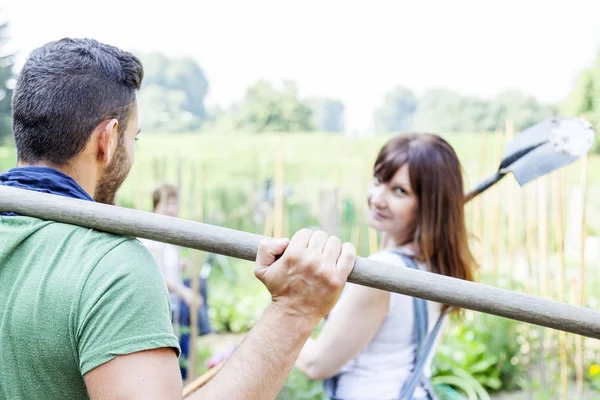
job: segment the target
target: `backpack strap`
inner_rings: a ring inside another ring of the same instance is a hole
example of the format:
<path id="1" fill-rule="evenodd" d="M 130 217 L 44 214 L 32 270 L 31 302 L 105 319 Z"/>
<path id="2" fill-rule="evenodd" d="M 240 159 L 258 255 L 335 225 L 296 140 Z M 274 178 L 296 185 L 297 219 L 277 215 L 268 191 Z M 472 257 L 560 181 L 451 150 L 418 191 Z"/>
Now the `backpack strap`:
<path id="1" fill-rule="evenodd" d="M 422 372 L 425 363 L 439 333 L 447 312 L 443 312 L 440 316 L 430 335 L 427 337 L 428 327 L 428 313 L 426 301 L 423 299 L 413 297 L 414 321 L 414 331 L 413 335 L 417 342 L 415 358 L 415 366 L 408 380 L 402 385 L 399 399 L 404 400 L 411 400 L 417 385 L 422 383 L 431 400 L 437 399 L 432 386 L 429 380 Z M 336 400 L 336 395 L 337 383 L 340 375 L 336 374 L 335 376 L 328 378 L 323 381 L 324 390 L 329 399 Z M 391 251 L 400 256 L 404 261 L 407 268 L 418 269 L 414 260 L 400 249 L 396 249 Z"/>
<path id="2" fill-rule="evenodd" d="M 411 399 L 418 385 L 422 384 L 430 399 L 437 399 L 429 379 L 424 375 L 423 370 L 426 361 L 433 347 L 447 313 L 443 312 L 438 319 L 430 335 L 427 335 L 428 327 L 428 317 L 427 304 L 424 299 L 413 297 L 414 325 L 414 336 L 417 342 L 415 354 L 415 366 L 408 380 L 402 385 L 399 397 L 402 400 Z M 403 258 L 407 268 L 418 269 L 414 260 L 409 256 L 399 250 L 393 250 L 393 252 Z"/>

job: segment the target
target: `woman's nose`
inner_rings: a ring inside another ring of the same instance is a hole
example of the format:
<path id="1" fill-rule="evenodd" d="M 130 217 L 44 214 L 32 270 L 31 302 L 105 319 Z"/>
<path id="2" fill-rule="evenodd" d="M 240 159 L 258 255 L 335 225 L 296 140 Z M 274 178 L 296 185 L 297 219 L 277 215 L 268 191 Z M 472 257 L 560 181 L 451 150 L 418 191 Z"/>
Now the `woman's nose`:
<path id="1" fill-rule="evenodd" d="M 385 185 L 379 185 L 375 187 L 374 187 L 371 192 L 371 196 L 370 200 L 372 205 L 376 206 L 379 208 L 384 208 L 386 203 L 385 196 L 386 191 L 385 189 Z"/>

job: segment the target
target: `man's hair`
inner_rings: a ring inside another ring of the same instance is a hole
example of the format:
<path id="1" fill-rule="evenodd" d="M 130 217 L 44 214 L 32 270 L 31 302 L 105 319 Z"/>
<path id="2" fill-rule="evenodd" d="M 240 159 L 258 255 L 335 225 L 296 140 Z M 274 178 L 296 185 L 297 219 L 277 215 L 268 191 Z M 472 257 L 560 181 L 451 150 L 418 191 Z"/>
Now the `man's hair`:
<path id="1" fill-rule="evenodd" d="M 56 165 L 63 165 L 83 150 L 92 132 L 101 122 L 114 118 L 119 121 L 119 132 L 121 138 L 136 100 L 136 90 L 140 89 L 144 74 L 141 61 L 132 54 L 95 40 L 65 38 L 47 44 L 31 52 L 18 77 L 12 100 L 13 120 L 13 130 L 19 160 L 29 163 L 46 162 Z"/>
<path id="2" fill-rule="evenodd" d="M 174 185 L 170 183 L 166 182 L 161 182 L 156 184 L 153 191 L 152 195 L 153 199 L 153 209 L 157 209 L 156 208 L 160 202 L 168 200 L 169 198 L 173 198 L 178 199 L 178 188 Z"/>

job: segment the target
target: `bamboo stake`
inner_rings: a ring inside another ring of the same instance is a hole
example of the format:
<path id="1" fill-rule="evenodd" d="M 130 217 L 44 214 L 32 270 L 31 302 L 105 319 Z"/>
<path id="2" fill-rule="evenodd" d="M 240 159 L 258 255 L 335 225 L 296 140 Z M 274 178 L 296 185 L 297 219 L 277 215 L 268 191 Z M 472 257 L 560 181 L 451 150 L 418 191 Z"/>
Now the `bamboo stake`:
<path id="1" fill-rule="evenodd" d="M 200 171 L 199 194 L 194 190 L 192 190 L 192 194 L 193 192 L 197 198 L 198 206 L 198 221 L 203 222 L 205 219 L 205 214 L 206 202 L 205 195 L 206 191 L 207 171 L 207 166 L 204 161 L 200 166 Z"/>
<path id="2" fill-rule="evenodd" d="M 184 163 L 181 157 L 181 155 L 177 155 L 177 189 L 179 194 L 177 198 L 178 202 L 178 210 L 182 211 L 183 199 L 183 165 Z"/>
<path id="3" fill-rule="evenodd" d="M 580 262 L 578 300 L 578 305 L 582 307 L 585 303 L 585 281 L 586 277 L 585 264 L 585 247 L 586 237 L 585 228 L 587 187 L 588 163 L 588 158 L 585 154 L 581 159 L 580 165 L 581 177 L 580 176 L 582 199 L 581 197 L 582 205 L 580 244 Z M 576 336 L 576 373 L 577 391 L 580 397 L 583 398 L 584 382 L 584 365 L 583 342 L 583 336 Z"/>
<path id="4" fill-rule="evenodd" d="M 534 185 L 525 189 L 526 211 L 526 255 L 528 268 L 527 269 L 527 274 L 524 283 L 525 292 L 530 293 L 532 292 L 532 286 L 533 266 L 535 259 L 535 228 L 537 219 L 536 210 L 536 193 Z M 528 380 L 531 381 L 533 372 L 531 368 L 527 368 L 527 374 Z M 529 336 L 530 326 L 527 326 L 527 336 Z"/>
<path id="5" fill-rule="evenodd" d="M 193 300 L 190 306 L 190 322 L 189 351 L 187 367 L 188 378 L 188 382 L 196 377 L 196 339 L 198 336 L 198 309 L 199 287 L 199 271 L 198 269 L 199 259 L 197 251 L 192 251 L 191 280 L 191 289 L 193 292 Z M 191 173 L 190 204 L 190 209 L 191 219 L 194 220 L 196 215 L 195 199 L 196 179 L 196 172 L 194 166 L 192 166 Z"/>
<path id="6" fill-rule="evenodd" d="M 539 295 L 544 298 L 548 298 L 547 287 L 547 270 L 548 266 L 547 257 L 547 202 L 546 177 L 541 177 L 537 179 L 538 193 L 538 205 L 537 209 L 538 213 L 538 231 L 537 258 Z M 546 330 L 540 327 L 540 353 L 545 356 L 548 350 Z M 547 377 L 545 357 L 543 357 L 540 366 L 540 380 L 542 387 L 547 387 Z"/>
<path id="7" fill-rule="evenodd" d="M 378 243 L 377 232 L 374 228 L 368 227 L 369 241 L 369 253 L 372 254 L 376 253 L 378 250 Z"/>
<path id="8" fill-rule="evenodd" d="M 556 215 L 556 245 L 558 256 L 557 295 L 559 301 L 566 301 L 564 292 L 565 282 L 565 263 L 564 240 L 564 176 L 562 168 L 556 175 L 555 195 Z M 567 359 L 566 336 L 565 331 L 559 331 L 560 376 L 560 399 L 567 400 L 568 378 Z"/>
<path id="9" fill-rule="evenodd" d="M 279 238 L 283 237 L 283 200 L 284 178 L 284 145 L 283 136 L 279 135 L 279 146 L 277 154 L 277 158 L 275 180 L 275 191 L 274 214 L 274 229 L 273 233 L 274 237 Z"/>
<path id="10" fill-rule="evenodd" d="M 600 339 L 600 311 L 542 298 L 509 290 L 414 269 L 405 268 L 356 256 L 354 267 L 348 278 L 349 282 L 445 304 L 455 307 L 477 311 Z M 116 234 L 144 238 L 251 261 L 255 260 L 259 244 L 263 236 L 193 221 L 77 199 L 4 186 L 0 186 L 0 211 L 11 211 L 22 215 L 86 227 Z"/>
<path id="11" fill-rule="evenodd" d="M 508 225 L 507 229 L 508 239 L 508 263 L 510 267 L 509 274 L 511 280 L 514 276 L 514 269 L 517 258 L 516 254 L 518 237 L 517 230 L 517 196 L 507 196 L 506 200 L 508 201 Z M 506 130 L 505 143 L 511 143 L 514 137 L 514 123 L 510 120 L 506 120 Z"/>
<path id="12" fill-rule="evenodd" d="M 491 240 L 493 251 L 493 281 L 496 286 L 499 281 L 500 255 L 500 251 L 501 236 L 499 231 L 500 225 L 500 216 L 501 192 L 499 188 L 502 182 L 490 190 L 494 195 L 494 205 L 492 213 L 493 219 L 490 225 L 491 229 Z M 503 148 L 502 144 L 503 136 L 502 130 L 498 129 L 496 131 L 496 140 L 495 147 L 496 153 L 495 157 L 497 166 L 501 163 Z"/>
<path id="13" fill-rule="evenodd" d="M 472 200 L 478 203 L 479 219 L 477 228 L 479 232 L 479 264 L 484 266 L 486 259 L 486 252 L 484 244 L 487 243 L 488 237 L 486 230 L 485 212 L 488 194 L 489 193 L 483 193 Z M 480 154 L 480 162 L 479 171 L 486 171 L 487 149 L 486 142 L 487 144 L 487 136 L 483 138 Z M 480 180 L 486 178 L 483 175 L 479 177 Z M 481 272 L 478 268 L 478 280 Z"/>

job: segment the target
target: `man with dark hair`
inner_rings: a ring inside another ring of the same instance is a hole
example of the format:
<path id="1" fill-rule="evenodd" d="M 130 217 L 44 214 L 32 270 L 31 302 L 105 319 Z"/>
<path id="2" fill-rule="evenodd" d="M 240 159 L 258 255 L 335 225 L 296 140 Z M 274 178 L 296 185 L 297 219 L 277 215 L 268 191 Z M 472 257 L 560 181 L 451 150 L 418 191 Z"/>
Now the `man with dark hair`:
<path id="1" fill-rule="evenodd" d="M 177 361 L 180 349 L 172 328 L 167 288 L 154 257 L 137 239 L 19 215 L 8 212 L 0 216 L 0 398 L 87 399 L 181 399 L 182 384 Z M 19 75 L 13 95 L 13 126 L 19 165 L 0 176 L 0 184 L 84 200 L 114 204 L 116 191 L 125 179 L 134 161 L 135 140 L 139 132 L 136 93 L 143 79 L 143 67 L 136 57 L 117 48 L 86 39 L 63 39 L 45 45 L 31 53 Z M 196 399 L 268 399 L 276 396 L 303 345 L 318 322 L 334 305 L 353 266 L 355 254 L 353 246 L 319 231 L 301 230 L 290 239 L 264 240 L 258 250 L 255 273 L 271 293 L 272 301 L 257 324 L 211 382 L 190 397 Z"/>

